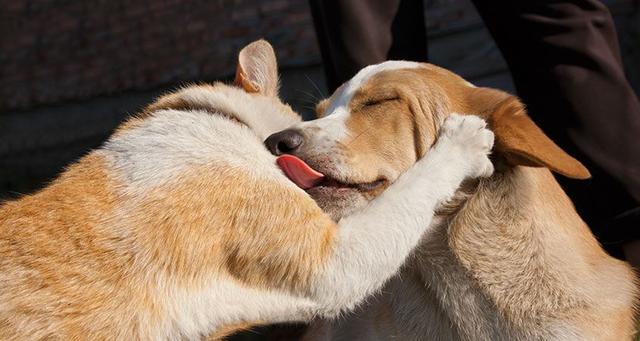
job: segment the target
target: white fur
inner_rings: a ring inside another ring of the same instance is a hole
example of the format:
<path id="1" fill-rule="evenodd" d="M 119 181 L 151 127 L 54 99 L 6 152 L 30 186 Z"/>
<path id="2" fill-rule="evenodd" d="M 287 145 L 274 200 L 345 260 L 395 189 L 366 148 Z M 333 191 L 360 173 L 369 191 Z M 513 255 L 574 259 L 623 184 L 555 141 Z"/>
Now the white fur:
<path id="1" fill-rule="evenodd" d="M 131 189 L 144 191 L 171 181 L 179 181 L 181 175 L 191 166 L 217 163 L 233 167 L 238 167 L 266 176 L 280 177 L 280 171 L 275 166 L 274 157 L 266 151 L 260 138 L 250 129 L 222 116 L 200 111 L 161 110 L 142 122 L 140 126 L 116 135 L 102 147 L 112 162 L 111 168 L 124 178 Z"/>
<path id="2" fill-rule="evenodd" d="M 165 280 L 158 280 L 158 297 L 165 297 L 164 306 L 166 313 L 158 328 L 154 332 L 154 339 L 160 340 L 175 339 L 200 340 L 211 331 L 245 321 L 268 321 L 272 323 L 308 320 L 317 304 L 304 297 L 298 297 L 282 292 L 248 287 L 228 278 L 212 278 L 208 286 L 198 291 L 192 289 L 182 288 L 178 285 Z"/>

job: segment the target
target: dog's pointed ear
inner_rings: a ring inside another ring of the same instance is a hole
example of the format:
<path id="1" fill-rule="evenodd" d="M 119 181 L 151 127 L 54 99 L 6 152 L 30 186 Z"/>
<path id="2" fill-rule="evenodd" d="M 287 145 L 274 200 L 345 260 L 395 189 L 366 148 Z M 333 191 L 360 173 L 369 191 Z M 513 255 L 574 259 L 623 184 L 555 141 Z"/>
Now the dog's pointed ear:
<path id="1" fill-rule="evenodd" d="M 566 153 L 549 138 L 544 133 L 527 114 L 523 104 L 515 96 L 509 96 L 497 104 L 490 113 L 488 117 L 488 122 L 496 137 L 495 150 L 505 156 L 509 164 L 538 167 L 546 167 L 555 172 L 570 178 L 581 179 L 591 178 L 589 171 L 577 160 Z"/>
<path id="2" fill-rule="evenodd" d="M 279 84 L 278 82 L 277 63 L 275 53 L 271 45 L 267 41 L 260 39 L 244 47 L 239 53 L 235 79 L 234 83 L 248 92 L 253 93 L 258 93 L 269 96 L 277 96 Z"/>

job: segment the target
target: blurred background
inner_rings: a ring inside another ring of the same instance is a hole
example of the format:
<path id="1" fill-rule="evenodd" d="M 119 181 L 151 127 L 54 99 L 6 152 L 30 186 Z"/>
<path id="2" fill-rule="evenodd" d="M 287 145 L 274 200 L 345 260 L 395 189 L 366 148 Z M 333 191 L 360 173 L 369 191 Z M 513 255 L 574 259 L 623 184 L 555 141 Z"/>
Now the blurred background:
<path id="1" fill-rule="evenodd" d="M 11 198 L 37 190 L 58 174 L 65 166 L 104 141 L 118 124 L 162 93 L 191 82 L 227 80 L 234 74 L 236 54 L 242 46 L 258 38 L 266 38 L 274 45 L 281 67 L 282 97 L 307 118 L 312 117 L 314 102 L 326 95 L 324 75 L 308 2 L 303 0 L 38 0 L 0 0 L 0 199 Z M 479 85 L 496 87 L 513 92 L 513 86 L 505 63 L 470 2 L 466 0 L 425 0 L 425 8 L 431 62 L 449 68 Z M 640 0 L 605 0 L 615 18 L 628 77 L 638 94 L 640 88 Z"/>

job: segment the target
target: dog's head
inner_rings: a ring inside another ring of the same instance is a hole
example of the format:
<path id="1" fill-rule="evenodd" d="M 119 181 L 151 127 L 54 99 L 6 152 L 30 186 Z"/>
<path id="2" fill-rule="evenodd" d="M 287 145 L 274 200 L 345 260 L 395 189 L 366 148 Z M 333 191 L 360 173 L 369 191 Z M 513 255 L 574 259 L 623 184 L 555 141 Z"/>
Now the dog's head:
<path id="1" fill-rule="evenodd" d="M 555 145 L 530 119 L 520 101 L 512 95 L 493 89 L 476 87 L 450 71 L 428 64 L 400 61 L 390 61 L 364 68 L 355 76 L 336 90 L 334 94 L 317 105 L 318 120 L 301 123 L 269 137 L 265 142 L 274 154 L 293 154 L 306 162 L 312 169 L 294 171 L 303 177 L 314 170 L 323 174 L 324 178 L 311 174 L 313 181 L 304 185 L 320 206 L 337 219 L 377 196 L 404 171 L 429 151 L 437 136 L 444 119 L 452 112 L 477 115 L 487 120 L 496 137 L 494 152 L 497 158 L 504 159 L 506 164 L 545 167 L 569 177 L 586 179 L 590 174 L 582 165 Z M 294 163 L 289 168 L 297 167 Z"/>

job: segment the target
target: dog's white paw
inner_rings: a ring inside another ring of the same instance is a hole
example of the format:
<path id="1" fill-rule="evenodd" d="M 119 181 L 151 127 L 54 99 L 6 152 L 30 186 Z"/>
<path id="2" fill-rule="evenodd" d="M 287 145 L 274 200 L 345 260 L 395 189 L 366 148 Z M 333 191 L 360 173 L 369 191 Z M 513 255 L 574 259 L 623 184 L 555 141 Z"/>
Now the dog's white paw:
<path id="1" fill-rule="evenodd" d="M 459 160 L 464 168 L 466 177 L 488 177 L 492 175 L 494 170 L 493 165 L 488 156 L 493 146 L 494 140 L 494 136 L 493 132 L 487 129 L 485 121 L 477 116 L 467 115 L 452 114 L 444 121 L 437 144 L 450 148 L 451 152 L 459 153 Z"/>

